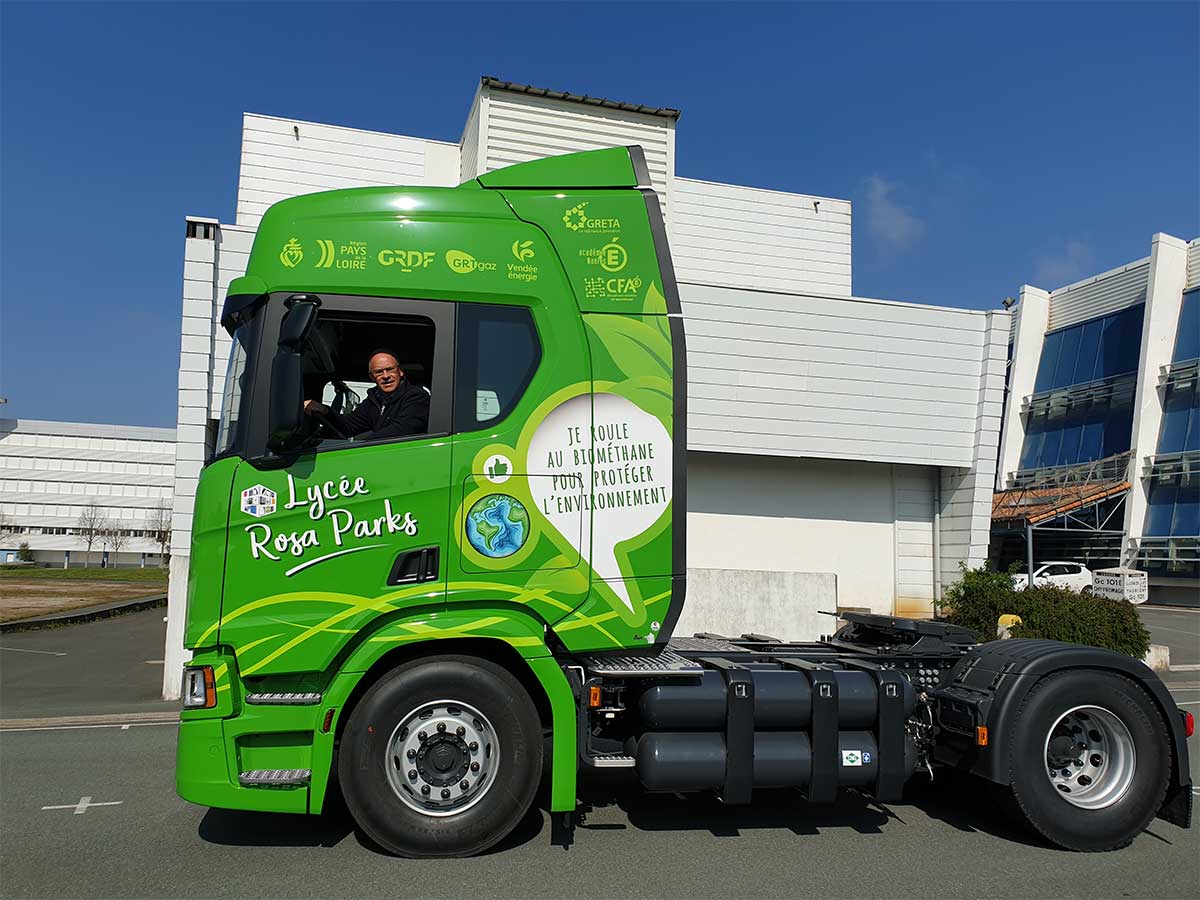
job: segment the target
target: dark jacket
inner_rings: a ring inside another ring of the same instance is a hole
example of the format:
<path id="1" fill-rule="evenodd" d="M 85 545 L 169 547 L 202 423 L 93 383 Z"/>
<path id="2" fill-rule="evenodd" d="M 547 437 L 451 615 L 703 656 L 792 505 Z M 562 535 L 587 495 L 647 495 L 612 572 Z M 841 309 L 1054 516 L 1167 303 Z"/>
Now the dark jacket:
<path id="1" fill-rule="evenodd" d="M 412 383 L 405 377 L 391 393 L 385 393 L 377 387 L 370 388 L 362 404 L 348 414 L 333 414 L 333 418 L 340 429 L 348 436 L 360 436 L 367 440 L 427 433 L 430 403 L 430 395 L 425 389 Z"/>

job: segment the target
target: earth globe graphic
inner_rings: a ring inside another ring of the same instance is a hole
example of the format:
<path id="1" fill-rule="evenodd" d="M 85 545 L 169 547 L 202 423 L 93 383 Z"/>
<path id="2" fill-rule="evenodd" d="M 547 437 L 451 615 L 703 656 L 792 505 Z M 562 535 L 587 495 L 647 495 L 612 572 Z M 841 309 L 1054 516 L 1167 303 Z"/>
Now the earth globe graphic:
<path id="1" fill-rule="evenodd" d="M 490 494 L 475 502 L 467 513 L 465 527 L 468 540 L 479 553 L 490 558 L 504 558 L 516 552 L 526 543 L 529 532 L 529 515 L 523 503 L 508 494 Z"/>

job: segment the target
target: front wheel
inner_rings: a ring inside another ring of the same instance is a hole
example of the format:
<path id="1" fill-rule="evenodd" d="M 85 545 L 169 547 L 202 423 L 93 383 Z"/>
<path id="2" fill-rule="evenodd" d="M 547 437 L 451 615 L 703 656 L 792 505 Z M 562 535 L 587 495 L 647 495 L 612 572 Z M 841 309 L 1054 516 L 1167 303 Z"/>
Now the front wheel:
<path id="1" fill-rule="evenodd" d="M 338 754 L 338 772 L 348 808 L 358 824 L 372 839 L 390 851 L 409 857 L 469 856 L 483 851 L 507 835 L 528 811 L 538 786 L 542 763 L 542 731 L 535 706 L 520 682 L 504 668 L 478 657 L 447 656 L 405 664 L 387 674 L 368 690 L 353 711 L 341 738 Z"/>
<path id="2" fill-rule="evenodd" d="M 1031 828 L 1050 842 L 1070 850 L 1099 852 L 1128 845 L 1154 818 L 1166 792 L 1171 769 L 1166 726 L 1152 699 L 1134 681 L 1113 673 L 1088 670 L 1064 672 L 1043 679 L 1034 686 L 1017 715 L 1011 748 L 1010 779 L 1014 799 Z"/>

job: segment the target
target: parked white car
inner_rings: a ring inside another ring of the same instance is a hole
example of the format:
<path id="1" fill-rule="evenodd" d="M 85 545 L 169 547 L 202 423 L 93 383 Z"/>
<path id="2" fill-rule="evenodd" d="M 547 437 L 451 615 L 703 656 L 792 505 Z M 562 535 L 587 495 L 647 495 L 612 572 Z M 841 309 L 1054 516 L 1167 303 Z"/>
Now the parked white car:
<path id="1" fill-rule="evenodd" d="M 1093 586 L 1093 573 L 1087 567 L 1077 563 L 1062 561 L 1050 561 L 1036 565 L 1034 572 L 1034 585 L 1051 584 L 1079 591 Z M 1012 575 L 1014 590 L 1024 590 L 1028 585 L 1028 575 L 1022 572 Z"/>

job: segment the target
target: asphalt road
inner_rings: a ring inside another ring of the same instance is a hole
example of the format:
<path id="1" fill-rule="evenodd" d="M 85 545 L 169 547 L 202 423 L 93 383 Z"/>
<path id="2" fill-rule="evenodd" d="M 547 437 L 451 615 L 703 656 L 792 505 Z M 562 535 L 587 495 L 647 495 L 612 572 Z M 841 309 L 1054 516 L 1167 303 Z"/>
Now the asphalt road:
<path id="1" fill-rule="evenodd" d="M 807 806 L 789 791 L 767 796 L 750 808 L 725 808 L 711 798 L 651 797 L 619 782 L 588 785 L 583 796 L 592 806 L 569 851 L 551 845 L 546 814 L 535 809 L 500 849 L 471 860 L 414 861 L 389 858 L 358 834 L 343 811 L 311 817 L 206 810 L 180 801 L 173 793 L 174 726 L 122 725 L 0 732 L 0 897 L 743 897 L 863 897 L 1200 898 L 1200 826 L 1186 831 L 1158 820 L 1126 850 L 1105 854 L 1068 854 L 1039 844 L 1008 819 L 985 786 L 953 776 L 932 784 L 917 776 L 903 803 L 881 807 L 847 793 L 832 807 Z M 125 671 L 143 673 L 129 697 L 137 704 L 151 703 L 162 669 L 146 664 L 146 643 L 161 626 L 161 610 L 101 623 L 3 638 L 0 647 L 26 650 L 35 637 L 46 652 L 69 654 L 39 662 L 36 676 L 88 695 L 87 654 L 103 654 L 107 641 L 136 650 Z M 1148 610 L 1146 616 L 1158 642 L 1171 628 L 1184 650 L 1200 655 L 1200 612 Z M 36 671 L 8 649 L 1 652 L 4 718 L 16 717 L 8 701 Z M 1183 671 L 1166 677 L 1177 701 L 1200 713 L 1200 671 Z M 1200 745 L 1191 740 L 1193 778 L 1200 784 Z M 115 667 L 100 678 L 106 686 L 117 676 Z M 89 636 L 80 645 L 72 642 L 75 629 Z M 41 709 L 61 709 L 43 696 Z M 81 711 L 72 698 L 62 708 Z"/>

